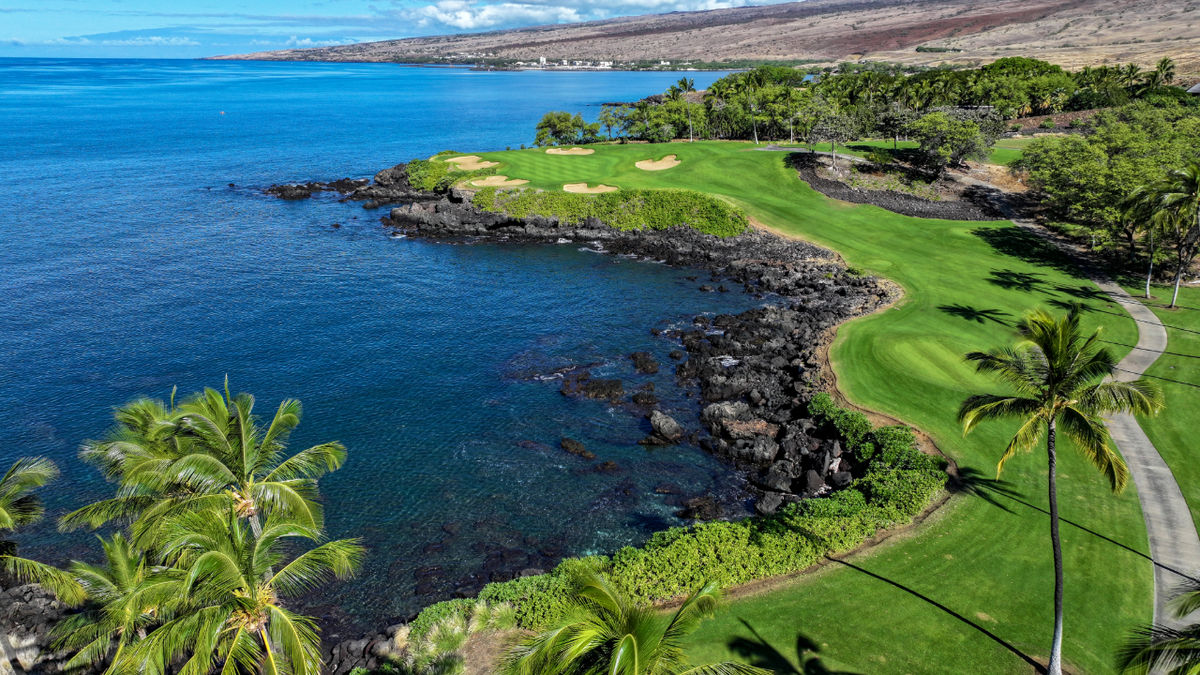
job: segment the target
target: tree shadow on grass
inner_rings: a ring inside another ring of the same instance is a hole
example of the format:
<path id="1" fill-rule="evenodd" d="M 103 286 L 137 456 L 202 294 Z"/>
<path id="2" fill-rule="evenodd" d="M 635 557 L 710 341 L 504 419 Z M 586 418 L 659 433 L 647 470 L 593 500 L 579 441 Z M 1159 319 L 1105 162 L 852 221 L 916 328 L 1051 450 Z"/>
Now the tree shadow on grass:
<path id="1" fill-rule="evenodd" d="M 999 309 L 981 309 L 962 304 L 950 304 L 948 305 L 941 305 L 937 308 L 944 312 L 969 321 L 974 321 L 981 324 L 990 321 L 1003 325 L 1009 325 L 1008 321 L 999 317 L 1011 316 L 1009 313 Z"/>
<path id="2" fill-rule="evenodd" d="M 770 643 L 745 619 L 739 618 L 739 622 L 750 632 L 753 638 L 735 637 L 728 642 L 728 647 L 751 665 L 772 671 L 778 675 L 855 675 L 847 671 L 834 671 L 829 669 L 822 663 L 818 654 L 820 646 L 802 633 L 797 632 L 794 661 Z"/>
<path id="3" fill-rule="evenodd" d="M 958 475 L 947 485 L 951 491 L 978 497 L 995 506 L 1009 513 L 1016 513 L 1010 505 L 1034 510 L 1048 517 L 1048 510 L 1025 500 L 1023 494 L 1006 481 L 985 476 L 982 472 L 970 467 L 958 467 Z M 1200 582 L 1191 575 L 1171 567 L 1156 562 L 1146 553 L 1060 515 L 1059 520 L 1063 523 L 1149 561 L 1156 566 L 1184 577 Z"/>
<path id="4" fill-rule="evenodd" d="M 868 570 L 851 562 L 826 556 L 831 562 L 851 569 L 892 586 L 930 605 L 982 634 L 1025 662 L 1040 673 L 1046 673 L 1046 668 L 1032 657 L 980 624 L 966 617 L 934 599 L 898 582 Z"/>
<path id="5" fill-rule="evenodd" d="M 1103 303 L 1111 303 L 1115 300 L 1107 293 L 1093 285 L 1087 284 L 1072 285 L 1064 284 L 1055 284 L 1053 288 L 1057 292 L 1071 297 L 1077 299 L 1081 304 L 1085 301 L 1095 301 Z"/>
<path id="6" fill-rule="evenodd" d="M 1043 291 L 1045 282 L 1039 273 L 1020 272 L 1008 269 L 1000 270 L 995 270 L 990 271 L 990 276 L 987 281 L 1002 288 L 1027 292 L 1034 292 Z"/>
<path id="7" fill-rule="evenodd" d="M 1051 242 L 1033 232 L 1017 226 L 1004 227 L 976 228 L 971 233 L 983 240 L 999 253 L 1013 257 L 1028 263 L 1049 267 L 1077 278 L 1080 272 L 1071 259 Z"/>

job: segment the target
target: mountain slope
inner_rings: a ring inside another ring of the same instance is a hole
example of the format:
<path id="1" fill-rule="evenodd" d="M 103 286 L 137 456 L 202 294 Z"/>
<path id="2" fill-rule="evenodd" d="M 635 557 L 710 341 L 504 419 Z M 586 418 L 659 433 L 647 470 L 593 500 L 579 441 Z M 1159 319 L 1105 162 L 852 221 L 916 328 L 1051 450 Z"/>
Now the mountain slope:
<path id="1" fill-rule="evenodd" d="M 483 58 L 535 61 L 539 58 L 626 62 L 663 59 L 678 61 L 716 61 L 737 59 L 842 61 L 862 58 L 915 64 L 976 63 L 1013 55 L 1040 57 L 1070 67 L 1121 61 L 1150 65 L 1162 56 L 1173 56 L 1184 74 L 1200 71 L 1200 0 L 1001 0 L 985 3 L 974 0 L 810 0 L 785 4 L 694 12 L 682 12 L 482 33 L 402 39 L 332 47 L 266 52 L 222 58 L 335 61 L 437 61 L 468 62 Z M 916 51 L 917 46 L 955 50 L 942 52 Z"/>

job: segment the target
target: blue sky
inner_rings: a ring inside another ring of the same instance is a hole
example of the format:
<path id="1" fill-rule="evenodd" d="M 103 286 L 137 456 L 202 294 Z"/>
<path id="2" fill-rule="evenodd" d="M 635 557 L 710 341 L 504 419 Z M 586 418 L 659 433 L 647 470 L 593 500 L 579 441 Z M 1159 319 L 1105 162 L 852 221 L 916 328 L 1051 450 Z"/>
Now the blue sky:
<path id="1" fill-rule="evenodd" d="M 775 3 L 780 0 L 609 0 L 602 3 L 573 0 L 0 0 L 0 56 L 183 58 L 449 33 L 473 32 L 521 26 L 569 22 L 651 13 Z"/>

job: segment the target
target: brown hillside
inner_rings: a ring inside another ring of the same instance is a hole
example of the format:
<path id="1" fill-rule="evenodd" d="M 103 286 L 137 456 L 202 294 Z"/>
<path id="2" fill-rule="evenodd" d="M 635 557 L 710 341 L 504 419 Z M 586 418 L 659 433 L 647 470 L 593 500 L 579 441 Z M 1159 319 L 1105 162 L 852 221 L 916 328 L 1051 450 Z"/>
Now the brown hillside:
<path id="1" fill-rule="evenodd" d="M 816 59 L 830 61 L 865 59 L 928 65 L 943 63 L 979 63 L 1014 54 L 1042 58 L 1070 67 L 1132 61 L 1148 67 L 1164 55 L 1176 59 L 1181 74 L 1200 74 L 1200 0 L 1001 0 L 986 3 L 975 0 L 809 0 L 796 3 L 695 12 L 682 12 L 485 33 L 414 38 L 322 48 L 268 52 L 222 58 L 277 60 L 366 61 L 444 60 L 465 62 L 486 57 L 534 61 L 538 58 L 626 62 L 644 60 Z M 951 48 L 962 51 L 937 53 L 915 51 L 918 46 Z"/>

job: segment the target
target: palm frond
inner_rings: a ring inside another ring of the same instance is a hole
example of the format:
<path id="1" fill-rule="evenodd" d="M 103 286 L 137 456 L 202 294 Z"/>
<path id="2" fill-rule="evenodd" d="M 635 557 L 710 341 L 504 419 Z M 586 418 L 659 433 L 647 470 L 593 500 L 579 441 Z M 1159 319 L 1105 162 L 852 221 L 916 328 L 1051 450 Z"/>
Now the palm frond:
<path id="1" fill-rule="evenodd" d="M 36 561 L 9 555 L 0 555 L 0 568 L 13 576 L 26 582 L 39 584 L 51 592 L 63 603 L 69 605 L 78 605 L 86 599 L 86 594 L 82 586 L 67 572 Z"/>
<path id="2" fill-rule="evenodd" d="M 1006 463 L 1019 452 L 1028 452 L 1042 440 L 1046 422 L 1039 416 L 1033 416 L 1025 420 L 1018 429 L 1010 441 L 997 464 L 997 479 L 1000 475 Z"/>
<path id="3" fill-rule="evenodd" d="M 749 665 L 731 662 L 724 662 L 720 663 L 698 666 L 682 671 L 677 675 L 773 675 L 773 671 Z"/>
<path id="4" fill-rule="evenodd" d="M 96 502 L 83 507 L 61 517 L 59 521 L 59 530 L 68 531 L 84 528 L 96 529 L 110 522 L 134 519 L 158 502 L 153 495 L 132 495 L 130 496 L 120 496 Z"/>
<path id="5" fill-rule="evenodd" d="M 319 675 L 321 671 L 321 645 L 314 622 L 310 619 L 293 613 L 279 606 L 272 605 L 268 607 L 269 617 L 269 629 L 271 641 L 278 646 L 287 663 L 286 671 L 292 675 Z"/>
<path id="6" fill-rule="evenodd" d="M 1154 672 L 1169 675 L 1194 675 L 1196 664 L 1200 664 L 1200 626 L 1194 625 L 1181 629 L 1174 629 L 1162 626 L 1149 626 L 1135 629 L 1119 650 L 1117 656 L 1118 669 L 1123 673 L 1145 675 Z"/>
<path id="7" fill-rule="evenodd" d="M 356 573 L 365 555 L 365 550 L 359 539 L 344 539 L 327 542 L 298 556 L 280 569 L 271 577 L 270 582 L 282 595 L 291 597 L 302 594 L 319 586 L 333 577 L 345 579 Z"/>
<path id="8" fill-rule="evenodd" d="M 1164 407 L 1164 398 L 1161 388 L 1155 383 L 1145 378 L 1130 382 L 1109 381 L 1085 388 L 1077 398 L 1079 408 L 1092 411 L 1096 414 L 1105 415 L 1122 412 L 1128 412 L 1135 415 L 1155 415 Z"/>
<path id="9" fill-rule="evenodd" d="M 1042 402 L 1029 398 L 988 394 L 972 395 L 962 403 L 957 415 L 958 421 L 963 425 L 964 433 L 970 433 L 980 422 L 996 420 L 1023 419 L 1041 414 Z"/>
<path id="10" fill-rule="evenodd" d="M 345 460 L 346 454 L 345 446 L 338 442 L 328 442 L 302 450 L 281 463 L 264 477 L 265 481 L 287 480 L 297 478 L 316 478 L 324 474 L 339 468 Z"/>
<path id="11" fill-rule="evenodd" d="M 1060 411 L 1058 421 L 1063 431 L 1075 444 L 1078 451 L 1107 478 L 1114 493 L 1120 493 L 1126 486 L 1129 476 L 1128 469 L 1124 461 L 1109 445 L 1110 435 L 1102 419 L 1074 406 L 1067 406 Z"/>

